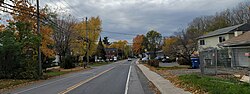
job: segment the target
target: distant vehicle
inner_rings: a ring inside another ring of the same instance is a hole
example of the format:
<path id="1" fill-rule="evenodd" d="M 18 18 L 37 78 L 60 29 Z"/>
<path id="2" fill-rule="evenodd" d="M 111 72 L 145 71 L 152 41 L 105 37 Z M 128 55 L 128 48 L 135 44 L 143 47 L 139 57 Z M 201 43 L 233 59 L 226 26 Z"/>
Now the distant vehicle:
<path id="1" fill-rule="evenodd" d="M 159 57 L 154 58 L 157 60 L 161 60 L 163 58 Z"/>
<path id="2" fill-rule="evenodd" d="M 132 59 L 130 58 L 126 59 L 129 61 L 132 61 Z"/>
<path id="3" fill-rule="evenodd" d="M 142 58 L 142 61 L 147 61 L 148 59 L 149 58 L 146 57 Z"/>
<path id="4" fill-rule="evenodd" d="M 115 63 L 117 61 L 117 57 L 115 57 L 113 59 Z"/>

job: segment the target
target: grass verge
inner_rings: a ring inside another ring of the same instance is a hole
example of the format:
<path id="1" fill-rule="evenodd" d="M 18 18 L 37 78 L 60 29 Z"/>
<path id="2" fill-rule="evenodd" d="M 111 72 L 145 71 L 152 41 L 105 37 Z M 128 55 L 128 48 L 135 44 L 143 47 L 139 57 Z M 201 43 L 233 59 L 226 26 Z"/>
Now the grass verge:
<path id="1" fill-rule="evenodd" d="M 3 89 L 10 88 L 21 84 L 33 81 L 34 80 L 21 80 L 7 79 L 0 79 L 0 90 Z"/>
<path id="2" fill-rule="evenodd" d="M 48 71 L 45 75 L 49 76 L 47 77 L 52 77 L 62 75 L 68 73 L 67 71 Z"/>
<path id="3" fill-rule="evenodd" d="M 37 81 L 38 80 L 30 79 L 25 80 L 15 79 L 0 79 L 0 91 L 4 89 L 8 89 L 13 88 L 17 86 L 25 84 L 33 81 Z M 80 71 L 81 70 L 86 70 L 84 69 L 79 68 L 76 68 L 72 69 L 56 69 L 50 70 L 45 73 L 44 74 L 44 79 L 48 79 L 49 78 L 58 76 L 66 74 L 72 72 Z M 113 63 L 114 62 L 102 62 L 98 63 L 94 63 L 89 66 L 93 66 L 92 67 L 100 66 Z M 89 69 L 88 67 L 87 71 Z"/>
<path id="4" fill-rule="evenodd" d="M 248 83 L 241 82 L 236 80 L 237 79 L 229 79 L 217 78 L 209 76 L 203 76 L 196 74 L 190 74 L 186 75 L 182 75 L 178 77 L 182 86 L 185 86 L 185 88 L 190 88 L 201 89 L 201 90 L 209 93 L 210 94 L 250 94 L 250 84 Z"/>
<path id="5" fill-rule="evenodd" d="M 35 82 L 40 80 L 37 79 L 0 79 L 0 93 L 6 90 L 14 88 L 21 86 L 22 86 Z M 78 72 L 76 71 L 87 70 L 91 68 L 86 69 L 78 68 L 74 68 L 72 69 L 54 69 L 46 71 L 46 73 L 43 73 L 43 78 L 42 76 L 41 80 L 45 80 L 49 78 L 58 76 L 72 72 Z"/>
<path id="6" fill-rule="evenodd" d="M 105 65 L 113 63 L 114 62 L 97 62 L 90 64 L 91 67 L 95 67 Z"/>
<path id="7" fill-rule="evenodd" d="M 188 69 L 190 67 L 188 66 L 174 66 L 170 67 L 157 67 L 156 70 L 171 70 L 184 69 Z"/>

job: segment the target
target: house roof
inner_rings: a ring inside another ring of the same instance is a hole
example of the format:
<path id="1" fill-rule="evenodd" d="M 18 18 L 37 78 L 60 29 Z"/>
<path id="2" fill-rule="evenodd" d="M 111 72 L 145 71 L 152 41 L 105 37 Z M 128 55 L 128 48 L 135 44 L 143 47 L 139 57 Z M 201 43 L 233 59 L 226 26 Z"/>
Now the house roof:
<path id="1" fill-rule="evenodd" d="M 250 29 L 250 24 L 248 23 L 243 23 L 245 24 L 241 24 L 232 26 L 219 29 L 215 30 L 216 31 L 209 32 L 209 33 L 199 37 L 198 39 L 210 37 L 219 35 L 226 34 L 234 33 L 236 31 L 249 31 Z"/>
<path id="2" fill-rule="evenodd" d="M 228 39 L 228 40 L 223 42 L 220 44 L 217 45 L 226 47 L 239 46 L 250 46 L 250 32 L 246 32 L 236 37 L 234 37 L 230 39 Z"/>
<path id="3" fill-rule="evenodd" d="M 116 51 L 118 49 L 116 48 L 105 48 L 105 51 Z"/>

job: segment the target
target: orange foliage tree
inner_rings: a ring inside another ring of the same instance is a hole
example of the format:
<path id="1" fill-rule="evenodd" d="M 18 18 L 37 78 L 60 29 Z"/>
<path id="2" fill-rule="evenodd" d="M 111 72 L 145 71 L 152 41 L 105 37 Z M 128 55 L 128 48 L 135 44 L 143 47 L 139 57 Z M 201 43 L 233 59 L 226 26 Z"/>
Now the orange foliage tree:
<path id="1" fill-rule="evenodd" d="M 133 43 L 132 48 L 134 53 L 136 54 L 140 54 L 144 51 L 144 47 L 143 43 L 145 40 L 145 36 L 143 35 L 138 35 L 134 38 L 133 39 Z"/>
<path id="2" fill-rule="evenodd" d="M 36 8 L 31 3 L 26 0 L 13 0 L 12 2 L 15 7 L 14 8 L 12 16 L 14 20 L 14 22 L 30 23 L 31 27 L 28 27 L 32 29 L 32 33 L 36 35 L 40 35 L 37 32 L 37 17 L 35 16 L 36 14 Z M 55 52 L 52 47 L 53 43 L 54 45 L 54 40 L 52 38 L 53 29 L 50 26 L 42 24 L 40 25 L 41 39 L 41 49 L 43 56 L 44 54 L 46 58 L 47 57 L 51 58 L 55 56 Z M 47 15 L 46 10 L 45 12 L 43 8 L 42 11 L 40 13 L 41 18 L 47 17 L 45 16 Z M 43 20 L 42 18 L 41 20 Z M 17 14 L 19 15 L 16 15 Z"/>

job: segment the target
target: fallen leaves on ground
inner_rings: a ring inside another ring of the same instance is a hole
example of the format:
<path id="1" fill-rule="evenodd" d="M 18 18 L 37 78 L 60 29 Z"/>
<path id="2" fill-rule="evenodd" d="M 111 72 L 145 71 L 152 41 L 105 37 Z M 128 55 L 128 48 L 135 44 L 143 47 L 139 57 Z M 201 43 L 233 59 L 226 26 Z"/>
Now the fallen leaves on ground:
<path id="1" fill-rule="evenodd" d="M 177 87 L 184 89 L 186 91 L 192 92 L 194 94 L 207 94 L 207 92 L 199 88 L 197 88 L 193 86 L 183 83 L 182 81 L 178 79 L 178 76 L 173 74 L 166 69 L 164 70 L 158 70 L 154 67 L 150 66 L 146 64 L 143 64 L 151 70 L 157 73 L 163 77 L 168 80 Z"/>

